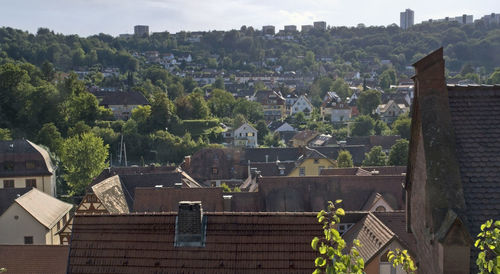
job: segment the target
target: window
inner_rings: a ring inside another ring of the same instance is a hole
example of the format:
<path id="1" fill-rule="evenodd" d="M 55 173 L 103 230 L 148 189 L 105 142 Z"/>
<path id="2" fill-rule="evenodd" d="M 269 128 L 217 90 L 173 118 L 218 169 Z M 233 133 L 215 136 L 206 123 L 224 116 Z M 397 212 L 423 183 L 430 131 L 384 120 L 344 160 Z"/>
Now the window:
<path id="1" fill-rule="evenodd" d="M 247 136 L 254 136 L 254 133 L 253 132 L 249 132 L 248 134 L 247 132 Z"/>
<path id="2" fill-rule="evenodd" d="M 299 172 L 299 176 L 305 176 L 305 167 L 300 167 Z"/>
<path id="3" fill-rule="evenodd" d="M 4 170 L 6 171 L 10 171 L 14 170 L 14 162 L 10 162 L 10 161 L 8 162 L 4 162 L 3 167 Z"/>
<path id="4" fill-rule="evenodd" d="M 36 179 L 26 179 L 26 187 L 29 188 L 36 188 Z"/>
<path id="5" fill-rule="evenodd" d="M 319 163 L 319 159 L 314 159 L 314 164 L 318 164 Z"/>
<path id="6" fill-rule="evenodd" d="M 36 163 L 33 161 L 26 161 L 26 169 L 34 169 L 36 167 Z"/>
<path id="7" fill-rule="evenodd" d="M 218 169 L 215 167 L 213 167 L 212 170 L 212 174 L 218 174 Z"/>
<path id="8" fill-rule="evenodd" d="M 33 236 L 25 236 L 24 239 L 24 244 L 33 244 Z"/>
<path id="9" fill-rule="evenodd" d="M 14 180 L 4 180 L 3 183 L 3 187 L 6 188 L 14 188 Z"/>
<path id="10" fill-rule="evenodd" d="M 324 166 L 319 166 L 318 169 L 318 175 L 322 174 L 321 173 L 321 170 L 324 169 Z"/>
<path id="11" fill-rule="evenodd" d="M 383 206 L 379 206 L 374 210 L 377 212 L 385 212 L 386 210 L 387 209 Z"/>

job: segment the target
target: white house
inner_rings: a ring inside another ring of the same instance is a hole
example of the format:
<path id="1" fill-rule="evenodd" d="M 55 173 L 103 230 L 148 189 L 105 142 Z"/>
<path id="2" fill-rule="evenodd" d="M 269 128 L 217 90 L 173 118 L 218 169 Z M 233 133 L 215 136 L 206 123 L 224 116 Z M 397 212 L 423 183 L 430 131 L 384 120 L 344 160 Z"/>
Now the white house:
<path id="1" fill-rule="evenodd" d="M 254 127 L 247 123 L 245 123 L 242 125 L 234 131 L 234 146 L 243 147 L 256 147 L 258 146 L 257 139 L 257 134 L 258 132 Z"/>
<path id="2" fill-rule="evenodd" d="M 351 119 L 352 110 L 348 103 L 343 102 L 339 96 L 334 92 L 328 92 L 325 96 L 324 100 L 321 106 L 321 115 L 324 120 L 328 120 L 332 122 L 342 122 L 347 121 Z"/>
<path id="3" fill-rule="evenodd" d="M 307 118 L 308 117 L 309 117 L 313 110 L 313 106 L 312 104 L 306 96 L 303 95 L 302 94 L 292 106 L 290 112 L 291 115 L 293 115 L 299 112 L 303 112 Z"/>
<path id="4" fill-rule="evenodd" d="M 60 244 L 59 236 L 55 234 L 66 224 L 69 219 L 69 213 L 73 205 L 61 201 L 35 188 L 33 189 L 14 200 L 14 201 L 0 217 L 0 244 L 14 244 L 19 245 L 26 244 L 49 245 L 56 245 Z"/>
<path id="5" fill-rule="evenodd" d="M 383 121 L 390 124 L 396 120 L 398 116 L 409 111 L 409 108 L 404 104 L 398 104 L 393 101 L 395 100 L 390 100 L 388 103 L 379 105 L 375 111 L 380 117 Z"/>

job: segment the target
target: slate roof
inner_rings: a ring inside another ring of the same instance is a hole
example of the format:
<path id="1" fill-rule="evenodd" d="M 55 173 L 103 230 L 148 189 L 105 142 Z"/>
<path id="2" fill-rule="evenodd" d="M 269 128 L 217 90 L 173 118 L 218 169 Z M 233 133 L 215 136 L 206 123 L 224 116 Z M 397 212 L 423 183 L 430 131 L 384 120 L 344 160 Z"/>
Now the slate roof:
<path id="1" fill-rule="evenodd" d="M 320 134 L 319 133 L 315 131 L 309 130 L 304 130 L 299 132 L 291 139 L 295 140 L 306 141 L 311 139 L 312 138 L 313 138 Z"/>
<path id="2" fill-rule="evenodd" d="M 15 200 L 17 198 L 23 195 L 27 192 L 31 190 L 31 188 L 1 188 L 0 191 L 0 216 L 10 207 Z"/>
<path id="3" fill-rule="evenodd" d="M 146 99 L 142 93 L 135 91 L 129 91 L 125 92 L 101 92 L 95 95 L 101 98 L 100 105 L 149 105 L 149 101 Z"/>
<path id="4" fill-rule="evenodd" d="M 47 228 L 50 229 L 66 214 L 72 209 L 73 205 L 68 203 L 63 202 L 35 188 L 34 188 L 14 201 L 23 208 L 39 222 Z"/>
<path id="5" fill-rule="evenodd" d="M 250 163 L 250 168 L 255 168 L 259 171 L 261 176 L 285 176 L 289 174 L 295 167 L 295 162 L 287 162 L 277 161 L 279 162 L 257 163 Z M 283 174 L 279 173 L 282 168 L 283 170 Z"/>
<path id="6" fill-rule="evenodd" d="M 358 167 L 354 167 L 350 168 L 326 168 L 321 170 L 320 175 L 347 175 L 366 176 L 371 176 L 372 174 L 362 168 Z"/>
<path id="7" fill-rule="evenodd" d="M 204 213 L 207 218 L 206 242 L 204 248 L 188 247 L 174 247 L 175 226 L 177 213 L 114 215 L 76 215 L 74 220 L 72 240 L 70 244 L 70 253 L 68 273 L 101 273 L 105 272 L 134 273 L 158 272 L 183 273 L 306 273 L 313 271 L 315 254 L 310 246 L 311 238 L 322 235 L 322 228 L 317 222 L 316 213 L 253 213 Z"/>
<path id="8" fill-rule="evenodd" d="M 448 94 L 452 126 L 455 132 L 456 150 L 466 206 L 465 213 L 469 222 L 468 226 L 472 236 L 478 235 L 481 224 L 490 219 L 499 220 L 500 216 L 500 99 L 500 85 L 494 86 L 448 86 Z"/>
<path id="9" fill-rule="evenodd" d="M 34 273 L 61 274 L 66 273 L 69 251 L 69 246 L 65 245 L 0 245 L 0 266 L 6 268 L 8 273 Z"/>
<path id="10" fill-rule="evenodd" d="M 178 210 L 178 205 L 180 201 L 201 201 L 202 203 L 204 212 L 220 212 L 224 211 L 223 198 L 223 193 L 222 188 L 136 188 L 135 192 L 134 207 L 134 212 L 169 212 Z"/>
<path id="11" fill-rule="evenodd" d="M 0 177 L 32 176 L 38 175 L 41 176 L 49 176 L 53 174 L 54 170 L 50 157 L 47 151 L 39 146 L 27 140 L 21 139 L 8 141 L 0 141 Z M 10 162 L 14 163 L 13 169 L 11 171 L 3 167 L 6 162 Z M 35 166 L 34 168 L 27 168 L 26 162 L 33 162 Z"/>

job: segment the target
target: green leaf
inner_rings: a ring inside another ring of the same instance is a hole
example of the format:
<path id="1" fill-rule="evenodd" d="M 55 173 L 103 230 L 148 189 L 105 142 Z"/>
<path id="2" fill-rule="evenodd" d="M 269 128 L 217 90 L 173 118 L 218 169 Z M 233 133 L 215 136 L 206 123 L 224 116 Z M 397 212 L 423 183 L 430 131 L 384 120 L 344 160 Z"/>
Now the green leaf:
<path id="1" fill-rule="evenodd" d="M 479 239 L 477 240 L 476 241 L 474 245 L 475 247 L 479 247 L 478 246 L 481 240 Z"/>
<path id="2" fill-rule="evenodd" d="M 334 202 L 337 204 L 338 204 L 342 202 L 342 201 L 343 200 L 339 199 Z"/>
<path id="3" fill-rule="evenodd" d="M 345 211 L 341 208 L 339 208 L 336 210 L 336 214 L 340 216 L 344 216 L 345 215 Z"/>
<path id="4" fill-rule="evenodd" d="M 319 269 L 314 269 L 316 270 L 312 273 L 315 274 L 321 274 L 321 270 Z"/>
<path id="5" fill-rule="evenodd" d="M 320 254 L 324 255 L 325 253 L 326 255 L 327 250 L 327 246 L 323 244 L 319 247 L 319 250 Z"/>
<path id="6" fill-rule="evenodd" d="M 314 237 L 311 243 L 311 246 L 313 250 L 317 250 L 317 245 L 319 241 L 319 238 L 318 237 Z"/>
<path id="7" fill-rule="evenodd" d="M 322 267 L 326 264 L 326 260 L 325 259 L 321 257 L 317 257 L 315 261 L 315 265 L 321 267 Z"/>

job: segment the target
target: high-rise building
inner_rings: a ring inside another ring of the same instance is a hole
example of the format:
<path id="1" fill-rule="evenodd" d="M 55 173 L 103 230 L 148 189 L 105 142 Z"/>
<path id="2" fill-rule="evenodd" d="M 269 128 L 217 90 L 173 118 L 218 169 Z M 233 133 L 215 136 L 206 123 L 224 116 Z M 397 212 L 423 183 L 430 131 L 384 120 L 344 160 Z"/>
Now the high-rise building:
<path id="1" fill-rule="evenodd" d="M 297 31 L 297 26 L 295 25 L 285 25 L 284 27 L 284 31 L 289 32 L 293 32 Z"/>
<path id="2" fill-rule="evenodd" d="M 134 35 L 139 36 L 148 36 L 149 34 L 149 26 L 145 25 L 138 25 L 134 26 Z"/>
<path id="3" fill-rule="evenodd" d="M 263 25 L 262 30 L 265 35 L 274 35 L 275 33 L 275 26 L 269 25 L 265 26 L 264 27 Z"/>
<path id="4" fill-rule="evenodd" d="M 414 11 L 413 11 L 410 9 L 406 9 L 405 11 L 400 13 L 400 28 L 404 29 L 405 30 L 414 25 Z"/>
<path id="5" fill-rule="evenodd" d="M 314 29 L 322 30 L 326 30 L 326 22 L 324 21 L 316 21 L 318 22 L 313 22 Z"/>

